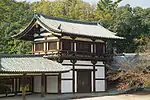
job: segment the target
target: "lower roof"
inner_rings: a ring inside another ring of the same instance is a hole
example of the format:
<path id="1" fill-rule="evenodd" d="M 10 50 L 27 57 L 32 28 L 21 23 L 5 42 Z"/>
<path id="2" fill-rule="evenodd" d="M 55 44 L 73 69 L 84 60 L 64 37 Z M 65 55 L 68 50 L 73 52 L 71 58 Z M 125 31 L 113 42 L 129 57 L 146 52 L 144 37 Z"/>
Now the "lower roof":
<path id="1" fill-rule="evenodd" d="M 45 58 L 41 57 L 43 56 L 29 55 L 0 55 L 0 73 L 60 73 L 67 72 L 71 70 L 71 68 L 62 66 L 61 64 L 55 61 L 49 60 Z"/>

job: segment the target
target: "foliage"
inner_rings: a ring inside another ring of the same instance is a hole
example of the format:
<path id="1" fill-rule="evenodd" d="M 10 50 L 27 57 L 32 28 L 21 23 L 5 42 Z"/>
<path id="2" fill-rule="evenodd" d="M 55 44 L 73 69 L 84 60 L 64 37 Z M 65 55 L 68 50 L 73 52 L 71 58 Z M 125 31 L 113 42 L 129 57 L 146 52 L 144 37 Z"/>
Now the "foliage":
<path id="1" fill-rule="evenodd" d="M 114 81 L 118 80 L 118 89 L 131 89 L 131 88 L 139 86 L 139 85 L 150 86 L 150 65 L 149 67 L 150 63 L 150 56 L 146 54 L 142 54 L 140 55 L 139 54 L 135 55 L 132 59 L 128 59 L 120 61 L 118 61 L 120 66 L 121 66 L 120 70 L 113 70 L 115 71 L 110 70 L 108 73 L 108 79 Z"/>
<path id="2" fill-rule="evenodd" d="M 21 28 L 23 28 L 31 19 L 32 13 L 29 7 L 29 6 L 30 5 L 25 2 L 17 2 L 13 0 L 1 0 L 0 3 L 0 10 L 2 14 L 1 13 L 0 20 L 1 20 L 0 27 L 0 53 L 7 53 L 11 54 L 18 53 L 26 53 L 30 51 L 31 51 L 30 43 L 22 41 L 16 40 L 14 40 L 11 36 L 19 32 Z"/>
<path id="3" fill-rule="evenodd" d="M 42 2 L 34 2 L 31 4 L 31 8 L 37 12 L 52 16 L 54 16 L 66 18 L 76 19 L 83 20 L 95 20 L 93 19 L 94 17 L 94 9 L 95 9 L 94 5 L 90 5 L 89 3 L 84 2 L 81 0 L 57 0 L 52 2 L 45 0 L 40 1 Z"/>

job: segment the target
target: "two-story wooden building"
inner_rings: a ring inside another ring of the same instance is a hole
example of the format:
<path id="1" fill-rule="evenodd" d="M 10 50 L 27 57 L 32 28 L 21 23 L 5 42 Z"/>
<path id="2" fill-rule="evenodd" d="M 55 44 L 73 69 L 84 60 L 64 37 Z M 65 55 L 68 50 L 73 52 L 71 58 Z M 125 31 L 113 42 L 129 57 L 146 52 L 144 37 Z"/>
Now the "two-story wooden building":
<path id="1" fill-rule="evenodd" d="M 42 55 L 46 58 L 54 61 L 58 61 L 60 63 L 65 67 L 70 67 L 72 70 L 66 73 L 57 74 L 53 75 L 48 75 L 46 76 L 45 85 L 45 92 L 48 93 L 74 93 L 93 92 L 97 92 L 106 91 L 106 76 L 105 61 L 107 60 L 105 56 L 106 50 L 106 46 L 107 40 L 111 40 L 122 39 L 122 38 L 114 35 L 116 34 L 106 29 L 96 22 L 86 22 L 66 19 L 54 17 L 50 17 L 42 14 L 35 14 L 34 18 L 32 20 L 29 24 L 23 31 L 18 34 L 17 34 L 13 37 L 15 38 L 27 41 L 31 41 L 33 42 L 32 53 L 36 55 Z M 34 76 L 33 81 L 33 85 L 34 89 L 33 92 L 41 92 L 40 87 L 41 81 L 41 77 L 39 76 Z"/>

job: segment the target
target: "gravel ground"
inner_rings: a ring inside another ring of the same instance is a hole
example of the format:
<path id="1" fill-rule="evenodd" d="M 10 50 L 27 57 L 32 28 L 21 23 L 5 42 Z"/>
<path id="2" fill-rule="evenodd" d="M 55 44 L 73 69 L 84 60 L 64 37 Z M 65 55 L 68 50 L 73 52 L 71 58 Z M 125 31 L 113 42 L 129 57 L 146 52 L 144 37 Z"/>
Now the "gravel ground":
<path id="1" fill-rule="evenodd" d="M 72 99 L 75 100 L 150 100 L 150 92 L 148 93 L 143 93 L 129 94 L 119 95 L 109 96 L 95 97 L 88 98 L 76 99 Z"/>

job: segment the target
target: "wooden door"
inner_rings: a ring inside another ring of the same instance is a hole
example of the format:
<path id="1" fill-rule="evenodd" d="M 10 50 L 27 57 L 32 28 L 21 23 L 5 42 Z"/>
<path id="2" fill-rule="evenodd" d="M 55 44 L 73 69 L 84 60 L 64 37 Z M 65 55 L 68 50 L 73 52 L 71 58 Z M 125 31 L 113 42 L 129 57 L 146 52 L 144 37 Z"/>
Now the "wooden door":
<path id="1" fill-rule="evenodd" d="M 77 92 L 82 93 L 87 93 L 91 92 L 91 71 L 83 70 L 85 71 L 77 71 Z"/>

